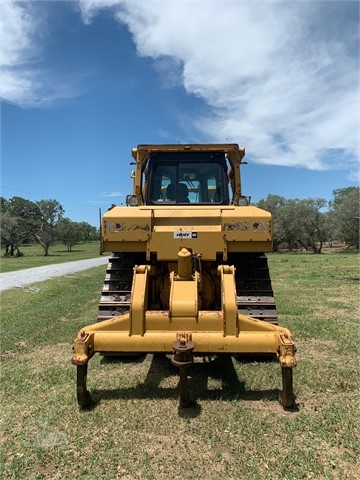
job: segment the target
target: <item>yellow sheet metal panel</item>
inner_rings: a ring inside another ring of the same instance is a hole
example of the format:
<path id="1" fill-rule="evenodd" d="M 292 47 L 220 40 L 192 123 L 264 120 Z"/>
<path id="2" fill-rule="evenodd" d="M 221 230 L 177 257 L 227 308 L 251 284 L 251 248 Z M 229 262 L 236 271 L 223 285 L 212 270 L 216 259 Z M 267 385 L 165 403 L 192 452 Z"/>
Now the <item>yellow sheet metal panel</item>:
<path id="1" fill-rule="evenodd" d="M 162 207 L 115 207 L 105 213 L 103 220 L 103 238 L 102 247 L 103 251 L 146 251 L 148 260 L 152 252 L 156 253 L 159 261 L 174 259 L 182 247 L 190 248 L 194 252 L 201 254 L 204 260 L 215 260 L 218 253 L 223 253 L 226 260 L 227 250 L 235 252 L 258 251 L 268 252 L 272 250 L 272 235 L 271 214 L 263 210 L 251 206 L 243 207 L 226 206 L 217 208 L 211 207 Z"/>
<path id="2" fill-rule="evenodd" d="M 272 241 L 264 241 L 262 242 L 258 241 L 254 242 L 250 240 L 251 241 L 235 241 L 227 242 L 227 253 L 244 252 L 258 252 L 267 253 L 273 251 Z"/>
<path id="3" fill-rule="evenodd" d="M 130 242 L 122 240 L 120 241 L 102 241 L 102 252 L 146 252 L 146 241 L 134 241 Z"/>
<path id="4" fill-rule="evenodd" d="M 216 260 L 216 254 L 225 250 L 226 246 L 221 231 L 221 208 L 207 207 L 162 207 L 154 209 L 153 218 L 153 231 L 151 237 L 148 242 L 148 257 L 151 252 L 156 252 L 158 260 L 172 260 L 176 257 L 180 249 L 184 247 L 202 255 L 203 260 Z"/>
<path id="5" fill-rule="evenodd" d="M 102 226 L 102 233 L 104 242 L 118 242 L 145 241 L 150 237 L 152 225 L 151 220 L 151 210 L 143 210 L 138 207 L 115 207 L 104 214 Z"/>
<path id="6" fill-rule="evenodd" d="M 154 227 L 161 226 L 166 226 L 170 224 L 188 226 L 192 225 L 199 226 L 214 226 L 221 225 L 221 215 L 223 209 L 216 206 L 211 206 L 205 207 L 199 206 L 185 206 L 171 207 L 169 206 L 153 207 L 153 217 Z M 231 211 L 234 207 L 226 207 Z"/>
<path id="7" fill-rule="evenodd" d="M 169 232 L 157 231 L 153 233 L 148 243 L 148 252 L 157 252 L 157 259 L 160 261 L 165 261 L 174 259 L 181 248 L 186 248 L 190 249 L 195 253 L 201 254 L 203 260 L 216 260 L 216 252 L 223 252 L 225 248 L 225 244 L 223 239 L 219 232 L 202 232 L 198 230 L 182 229 L 178 229 L 172 228 Z"/>
<path id="8" fill-rule="evenodd" d="M 222 227 L 225 239 L 230 242 L 233 241 L 247 241 L 256 242 L 271 241 L 272 235 L 271 213 L 270 213 L 256 207 L 247 206 L 243 207 L 239 206 L 240 207 L 235 207 L 234 211 L 224 210 L 222 213 Z"/>

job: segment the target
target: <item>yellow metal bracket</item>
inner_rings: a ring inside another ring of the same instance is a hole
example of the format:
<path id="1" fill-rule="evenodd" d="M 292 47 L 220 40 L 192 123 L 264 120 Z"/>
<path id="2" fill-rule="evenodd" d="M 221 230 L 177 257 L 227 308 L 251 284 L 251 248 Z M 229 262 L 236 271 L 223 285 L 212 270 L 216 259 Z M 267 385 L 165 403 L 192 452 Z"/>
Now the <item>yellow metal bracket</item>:
<path id="1" fill-rule="evenodd" d="M 237 306 L 236 300 L 235 277 L 235 270 L 234 266 L 220 265 L 218 268 L 218 274 L 221 278 L 221 290 L 222 308 L 223 330 L 223 336 L 234 335 L 237 337 L 239 332 Z"/>
<path id="2" fill-rule="evenodd" d="M 131 297 L 132 299 L 130 310 L 130 321 L 129 336 L 134 335 L 139 335 L 143 336 L 145 332 L 145 315 L 147 303 L 148 287 L 148 278 L 151 266 L 146 265 L 145 265 L 135 267 L 134 272 Z"/>
<path id="3" fill-rule="evenodd" d="M 77 365 L 83 365 L 87 364 L 90 359 L 94 354 L 95 352 L 93 347 L 93 343 L 94 333 L 89 333 L 81 330 L 78 335 L 73 346 L 72 364 Z"/>

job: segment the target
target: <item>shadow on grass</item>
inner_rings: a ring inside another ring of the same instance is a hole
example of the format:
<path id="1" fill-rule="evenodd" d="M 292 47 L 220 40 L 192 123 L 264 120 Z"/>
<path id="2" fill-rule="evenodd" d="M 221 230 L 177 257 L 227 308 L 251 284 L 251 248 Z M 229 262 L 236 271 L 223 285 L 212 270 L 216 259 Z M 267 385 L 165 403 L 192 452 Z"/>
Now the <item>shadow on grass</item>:
<path id="1" fill-rule="evenodd" d="M 244 382 L 239 380 L 237 373 L 234 367 L 233 360 L 230 355 L 222 355 L 212 359 L 208 359 L 202 362 L 196 362 L 188 368 L 188 387 L 191 401 L 189 407 L 177 409 L 179 416 L 183 418 L 194 418 L 200 415 L 201 411 L 199 400 L 217 401 L 222 400 L 226 401 L 237 400 L 260 401 L 258 400 L 279 401 L 279 389 L 274 389 L 246 391 Z M 179 371 L 165 354 L 154 354 L 152 361 L 144 382 L 135 387 L 111 389 L 95 389 L 91 392 L 92 396 L 92 409 L 101 402 L 107 400 L 132 399 L 179 399 L 179 384 L 175 387 L 161 385 L 167 377 L 175 377 L 179 375 Z M 107 357 L 101 361 L 107 363 L 126 362 L 135 362 L 140 363 L 144 361 L 146 354 L 131 358 Z M 212 378 L 218 380 L 221 384 L 221 388 L 209 388 L 209 382 Z"/>
<path id="2" fill-rule="evenodd" d="M 136 353 L 132 354 L 120 355 L 118 353 L 114 354 L 111 354 L 107 353 L 103 355 L 100 363 L 103 364 L 115 364 L 122 363 L 120 364 L 129 363 L 142 363 L 146 358 L 147 354 L 145 353 Z"/>

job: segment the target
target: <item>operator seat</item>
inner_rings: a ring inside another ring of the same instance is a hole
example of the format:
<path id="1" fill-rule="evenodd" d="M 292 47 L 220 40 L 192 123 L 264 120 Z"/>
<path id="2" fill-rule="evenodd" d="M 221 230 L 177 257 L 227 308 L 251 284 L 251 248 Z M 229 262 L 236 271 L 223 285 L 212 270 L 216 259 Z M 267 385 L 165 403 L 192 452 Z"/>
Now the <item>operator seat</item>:
<path id="1" fill-rule="evenodd" d="M 190 201 L 188 197 L 188 187 L 183 183 L 178 182 L 177 186 L 178 200 L 177 198 L 178 203 L 190 203 Z M 169 201 L 176 201 L 176 199 L 175 184 L 172 183 L 167 186 L 166 193 L 166 199 Z"/>
<path id="2" fill-rule="evenodd" d="M 178 199 L 179 203 L 190 203 L 190 201 L 188 197 L 188 186 L 183 183 L 178 183 Z"/>
<path id="3" fill-rule="evenodd" d="M 167 187 L 166 192 L 166 200 L 171 201 L 175 201 L 176 197 L 175 189 L 175 185 L 174 183 L 170 183 Z"/>

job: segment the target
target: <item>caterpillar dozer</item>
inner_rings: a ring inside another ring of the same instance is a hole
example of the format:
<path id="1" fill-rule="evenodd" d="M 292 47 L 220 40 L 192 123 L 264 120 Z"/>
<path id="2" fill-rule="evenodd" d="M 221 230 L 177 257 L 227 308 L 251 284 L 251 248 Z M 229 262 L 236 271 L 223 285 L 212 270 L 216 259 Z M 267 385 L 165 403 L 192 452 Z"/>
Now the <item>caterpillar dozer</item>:
<path id="1" fill-rule="evenodd" d="M 285 409 L 294 407 L 293 379 L 292 370 L 296 365 L 296 348 L 289 330 L 278 325 L 276 309 L 266 255 L 272 248 L 272 228 L 271 213 L 250 205 L 250 198 L 242 195 L 240 170 L 246 150 L 235 144 L 169 144 L 165 145 L 140 145 L 132 150 L 133 163 L 133 194 L 126 196 L 126 206 L 113 206 L 103 215 L 101 229 L 101 252 L 111 252 L 99 306 L 97 322 L 82 328 L 75 339 L 72 362 L 77 368 L 77 401 L 80 406 L 88 406 L 92 401 L 87 386 L 87 368 L 89 360 L 96 353 L 106 356 L 146 353 L 160 353 L 172 355 L 171 362 L 179 368 L 180 406 L 189 406 L 188 377 L 187 368 L 194 362 L 194 358 L 228 354 L 235 356 L 272 355 L 279 361 L 282 372 L 282 388 L 280 392 L 280 402 Z"/>

